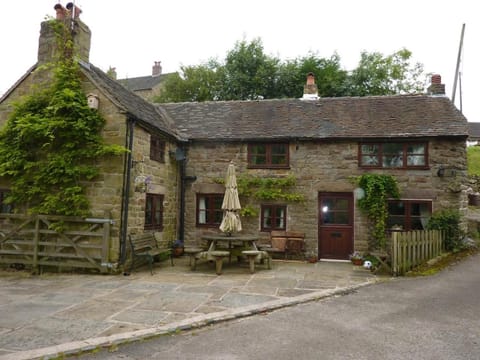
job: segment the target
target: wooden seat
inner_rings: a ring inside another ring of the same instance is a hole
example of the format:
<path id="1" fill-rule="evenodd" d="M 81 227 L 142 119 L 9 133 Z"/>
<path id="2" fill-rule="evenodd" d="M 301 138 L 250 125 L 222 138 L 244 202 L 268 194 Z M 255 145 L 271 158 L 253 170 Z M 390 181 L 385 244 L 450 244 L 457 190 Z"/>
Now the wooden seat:
<path id="1" fill-rule="evenodd" d="M 273 255 L 276 254 L 283 254 L 283 257 L 286 259 L 288 255 L 296 255 L 304 258 L 304 247 L 305 233 L 296 231 L 271 231 L 270 235 L 271 247 L 269 248 L 265 248 L 264 250 Z"/>
<path id="2" fill-rule="evenodd" d="M 137 235 L 129 234 L 129 240 L 131 248 L 132 257 L 131 261 L 130 272 L 132 271 L 135 265 L 137 258 L 143 258 L 147 260 L 151 274 L 153 275 L 153 268 L 154 258 L 159 255 L 164 254 L 169 256 L 171 260 L 171 264 L 173 267 L 173 259 L 171 246 L 169 241 L 163 240 L 157 241 L 154 234 L 150 232 Z"/>

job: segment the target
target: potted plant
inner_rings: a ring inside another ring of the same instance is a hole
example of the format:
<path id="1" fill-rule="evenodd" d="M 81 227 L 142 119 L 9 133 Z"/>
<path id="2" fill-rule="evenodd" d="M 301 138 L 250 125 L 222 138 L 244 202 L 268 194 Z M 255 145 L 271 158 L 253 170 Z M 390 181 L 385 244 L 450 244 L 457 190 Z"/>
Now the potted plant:
<path id="1" fill-rule="evenodd" d="M 352 263 L 352 264 L 357 265 L 362 265 L 363 263 L 363 256 L 358 252 L 356 251 L 351 254 L 350 255 L 349 257 Z"/>
<path id="2" fill-rule="evenodd" d="M 178 257 L 182 255 L 183 255 L 184 249 L 184 245 L 182 241 L 180 240 L 175 240 L 173 244 L 172 245 L 173 256 Z"/>

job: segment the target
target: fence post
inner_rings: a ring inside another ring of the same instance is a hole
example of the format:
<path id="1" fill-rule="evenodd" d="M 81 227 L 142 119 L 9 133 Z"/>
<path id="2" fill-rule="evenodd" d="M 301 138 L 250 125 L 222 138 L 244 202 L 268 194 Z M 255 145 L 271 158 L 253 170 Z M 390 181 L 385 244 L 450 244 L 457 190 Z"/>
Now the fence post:
<path id="1" fill-rule="evenodd" d="M 32 220 L 35 219 L 35 227 L 33 243 L 33 265 L 32 263 L 33 269 L 33 273 L 35 274 L 39 274 L 38 262 L 39 242 L 40 231 L 39 230 L 40 221 L 38 215 L 32 215 Z"/>
<path id="2" fill-rule="evenodd" d="M 392 232 L 392 271 L 394 276 L 397 276 L 398 274 L 398 233 L 396 232 Z"/>
<path id="3" fill-rule="evenodd" d="M 102 272 L 106 272 L 107 271 L 104 264 L 106 264 L 109 262 L 109 258 L 108 253 L 109 255 L 110 237 L 110 226 L 111 226 L 110 222 L 104 222 L 103 225 L 103 234 L 102 241 L 101 256 Z M 104 218 L 107 219 L 111 219 L 111 215 L 109 211 L 105 211 L 104 214 Z"/>

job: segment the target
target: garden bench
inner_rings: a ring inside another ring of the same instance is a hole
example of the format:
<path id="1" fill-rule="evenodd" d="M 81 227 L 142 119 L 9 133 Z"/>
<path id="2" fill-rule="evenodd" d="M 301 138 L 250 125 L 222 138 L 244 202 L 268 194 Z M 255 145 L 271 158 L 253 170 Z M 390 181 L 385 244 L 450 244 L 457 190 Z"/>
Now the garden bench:
<path id="1" fill-rule="evenodd" d="M 283 254 L 284 258 L 286 259 L 288 255 L 298 255 L 302 257 L 304 256 L 304 247 L 305 233 L 301 232 L 293 231 L 271 231 L 270 235 L 271 247 L 264 248 L 266 249 L 264 250 L 271 254 Z"/>
<path id="2" fill-rule="evenodd" d="M 138 235 L 129 235 L 129 240 L 131 248 L 132 258 L 130 269 L 130 273 L 132 271 L 136 263 L 136 259 L 146 259 L 148 262 L 150 271 L 153 276 L 153 264 L 156 256 L 162 255 L 164 254 L 169 256 L 171 261 L 171 265 L 173 266 L 173 258 L 172 249 L 171 245 L 169 241 L 163 240 L 157 241 L 153 232 L 149 232 Z"/>

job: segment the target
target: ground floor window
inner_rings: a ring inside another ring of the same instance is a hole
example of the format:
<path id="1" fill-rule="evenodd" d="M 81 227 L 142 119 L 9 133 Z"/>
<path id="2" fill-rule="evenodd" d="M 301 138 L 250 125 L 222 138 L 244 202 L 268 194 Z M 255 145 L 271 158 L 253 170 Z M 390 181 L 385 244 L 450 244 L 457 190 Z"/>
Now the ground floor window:
<path id="1" fill-rule="evenodd" d="M 261 231 L 283 230 L 287 229 L 286 228 L 286 209 L 287 211 L 286 205 L 261 205 Z"/>
<path id="2" fill-rule="evenodd" d="M 197 226 L 214 227 L 218 227 L 222 220 L 223 216 L 223 212 L 221 208 L 223 200 L 223 194 L 197 194 L 197 216 L 196 214 L 197 222 Z"/>
<path id="3" fill-rule="evenodd" d="M 163 230 L 163 206 L 164 196 L 159 194 L 146 194 L 145 219 L 145 229 L 152 230 Z"/>
<path id="4" fill-rule="evenodd" d="M 393 200 L 388 202 L 388 210 L 389 216 L 387 222 L 387 227 L 389 230 L 396 231 L 424 230 L 432 213 L 432 201 L 416 200 Z"/>

